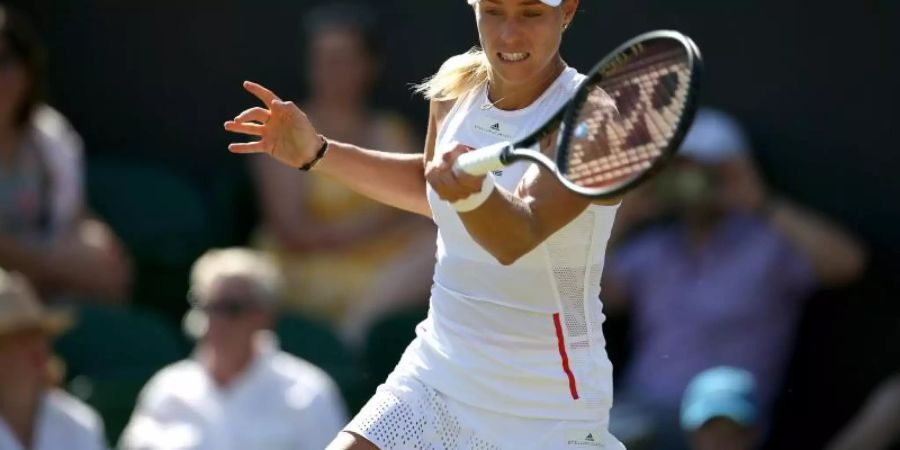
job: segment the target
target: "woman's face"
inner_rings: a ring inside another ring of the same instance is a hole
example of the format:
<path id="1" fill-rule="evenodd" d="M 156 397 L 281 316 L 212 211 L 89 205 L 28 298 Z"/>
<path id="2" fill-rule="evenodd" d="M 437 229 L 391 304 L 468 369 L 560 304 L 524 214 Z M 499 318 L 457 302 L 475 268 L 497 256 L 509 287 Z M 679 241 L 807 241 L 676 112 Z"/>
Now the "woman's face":
<path id="1" fill-rule="evenodd" d="M 9 124 L 15 119 L 15 115 L 23 100 L 27 89 L 27 73 L 24 65 L 15 54 L 4 39 L 0 39 L 0 124 L 5 126 Z"/>
<path id="2" fill-rule="evenodd" d="M 475 6 L 476 18 L 482 47 L 488 58 L 495 76 L 510 84 L 528 82 L 550 70 L 552 61 L 557 57 L 563 30 L 571 20 L 578 3 L 573 0 L 566 0 L 558 7 L 550 7 L 537 0 L 480 0 Z"/>
<path id="3" fill-rule="evenodd" d="M 270 319 L 269 313 L 254 297 L 259 295 L 252 281 L 237 276 L 226 276 L 217 280 L 210 286 L 208 297 L 201 308 L 207 316 L 208 322 L 203 341 L 218 351 L 227 352 L 235 352 L 251 344 L 256 332 L 266 327 Z"/>
<path id="4" fill-rule="evenodd" d="M 372 81 L 374 69 L 374 61 L 364 46 L 361 35 L 353 30 L 335 28 L 333 29 L 320 31 L 313 37 L 310 47 L 310 57 L 309 61 L 311 86 L 313 95 L 326 101 L 345 103 L 345 101 L 356 102 L 364 99 Z"/>

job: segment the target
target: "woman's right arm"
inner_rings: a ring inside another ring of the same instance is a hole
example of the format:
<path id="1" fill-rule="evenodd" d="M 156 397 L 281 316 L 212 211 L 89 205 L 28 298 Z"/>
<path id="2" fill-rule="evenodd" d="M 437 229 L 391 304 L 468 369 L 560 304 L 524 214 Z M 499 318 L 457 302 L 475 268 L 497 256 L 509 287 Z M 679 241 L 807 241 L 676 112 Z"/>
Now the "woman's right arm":
<path id="1" fill-rule="evenodd" d="M 352 145 L 329 140 L 329 149 L 325 156 L 314 169 L 340 182 L 352 190 L 382 203 L 431 218 L 431 210 L 427 201 L 422 154 L 407 154 L 365 149 Z"/>
<path id="2" fill-rule="evenodd" d="M 357 192 L 382 203 L 429 217 L 431 213 L 426 196 L 423 155 L 387 152 L 365 149 L 349 144 L 328 140 L 329 148 L 325 156 L 313 169 L 331 177 Z M 292 102 L 283 102 L 274 93 L 255 83 L 245 82 L 244 87 L 260 99 L 268 108 L 250 108 L 239 115 L 233 120 L 225 123 L 225 130 L 260 137 L 257 142 L 230 144 L 229 149 L 236 153 L 266 153 L 290 167 L 299 168 L 314 158 L 322 143 L 316 131 L 304 113 Z M 430 113 L 426 150 L 435 143 L 433 114 Z"/>

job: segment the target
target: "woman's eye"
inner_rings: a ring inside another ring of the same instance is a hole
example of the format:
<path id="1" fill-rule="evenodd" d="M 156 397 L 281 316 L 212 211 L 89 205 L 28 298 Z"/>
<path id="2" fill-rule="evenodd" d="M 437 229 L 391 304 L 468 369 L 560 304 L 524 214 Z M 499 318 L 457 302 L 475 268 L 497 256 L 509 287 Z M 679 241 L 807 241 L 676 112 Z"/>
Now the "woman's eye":
<path id="1" fill-rule="evenodd" d="M 523 13 L 524 17 L 529 18 L 533 18 L 540 17 L 543 13 L 539 11 L 527 11 Z"/>
<path id="2" fill-rule="evenodd" d="M 485 13 L 484 14 L 492 16 L 497 16 L 501 15 L 501 12 L 499 10 L 495 9 L 487 9 L 483 11 Z"/>

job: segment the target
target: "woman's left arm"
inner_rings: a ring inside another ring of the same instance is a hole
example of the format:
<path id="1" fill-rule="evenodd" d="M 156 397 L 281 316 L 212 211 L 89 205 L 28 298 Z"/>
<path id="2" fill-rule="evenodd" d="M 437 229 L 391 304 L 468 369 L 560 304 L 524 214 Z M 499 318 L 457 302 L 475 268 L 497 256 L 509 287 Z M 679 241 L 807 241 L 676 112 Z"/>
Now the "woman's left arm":
<path id="1" fill-rule="evenodd" d="M 502 264 L 510 265 L 539 245 L 546 239 L 578 216 L 592 203 L 590 199 L 578 195 L 563 187 L 553 176 L 533 165 L 513 193 L 497 186 L 483 204 L 471 211 L 458 213 L 470 235 Z M 454 174 L 452 170 L 453 163 L 459 155 L 468 151 L 468 147 L 458 146 L 436 161 L 432 161 L 426 168 L 426 178 L 441 198 L 451 202 L 459 201 L 481 190 L 483 177 L 476 177 L 464 174 Z M 616 199 L 602 203 L 613 205 L 620 201 Z"/>

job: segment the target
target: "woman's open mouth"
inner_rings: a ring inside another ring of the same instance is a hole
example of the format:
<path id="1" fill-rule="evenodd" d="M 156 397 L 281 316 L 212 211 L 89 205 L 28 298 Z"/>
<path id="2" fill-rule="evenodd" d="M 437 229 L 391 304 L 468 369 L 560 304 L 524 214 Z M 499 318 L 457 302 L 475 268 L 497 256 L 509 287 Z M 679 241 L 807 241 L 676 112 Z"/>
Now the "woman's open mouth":
<path id="1" fill-rule="evenodd" d="M 520 52 L 512 53 L 498 52 L 498 55 L 501 60 L 505 62 L 511 62 L 511 63 L 524 61 L 531 55 L 526 52 Z"/>

